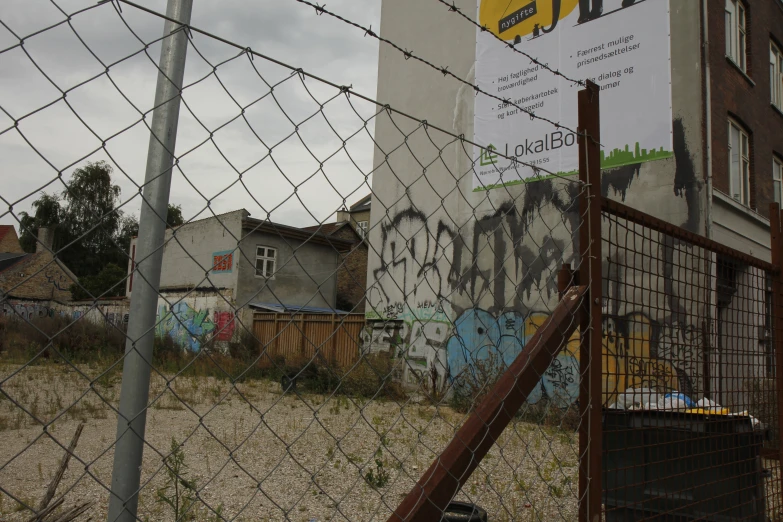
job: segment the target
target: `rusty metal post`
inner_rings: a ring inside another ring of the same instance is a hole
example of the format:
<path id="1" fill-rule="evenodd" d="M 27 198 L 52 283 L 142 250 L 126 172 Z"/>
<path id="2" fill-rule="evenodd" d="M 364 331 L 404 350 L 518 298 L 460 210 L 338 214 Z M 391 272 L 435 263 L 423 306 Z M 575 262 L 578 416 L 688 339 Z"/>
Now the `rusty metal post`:
<path id="1" fill-rule="evenodd" d="M 770 235 L 771 261 L 774 271 L 772 275 L 772 342 L 774 342 L 775 358 L 775 383 L 777 395 L 778 431 L 778 458 L 780 459 L 783 453 L 783 322 L 783 233 L 781 229 L 781 217 L 780 206 L 773 202 L 770 206 Z M 779 477 L 780 483 L 778 491 L 783 495 L 783 474 Z"/>
<path id="2" fill-rule="evenodd" d="M 575 280 L 575 275 L 569 263 L 563 263 L 557 275 L 557 282 L 559 298 L 562 299 L 563 295 L 567 292 L 570 287 L 578 284 Z"/>
<path id="3" fill-rule="evenodd" d="M 601 475 L 602 467 L 602 275 L 600 130 L 599 87 L 588 80 L 585 89 L 578 92 L 579 178 L 584 185 L 579 204 L 581 220 L 579 248 L 581 259 L 579 270 L 580 283 L 588 287 L 588 295 L 580 321 L 581 342 L 580 347 L 580 387 L 579 404 L 581 421 L 579 431 L 580 462 L 579 475 L 579 522 L 597 522 L 601 521 L 602 487 Z"/>
<path id="4" fill-rule="evenodd" d="M 577 327 L 577 322 L 572 320 L 583 305 L 586 289 L 580 286 L 570 288 L 548 318 L 529 340 L 524 351 L 520 353 L 473 412 L 456 433 L 449 444 L 435 460 L 389 518 L 387 522 L 427 522 L 441 520 L 448 505 L 465 483 L 521 407 L 529 394 L 566 344 Z"/>

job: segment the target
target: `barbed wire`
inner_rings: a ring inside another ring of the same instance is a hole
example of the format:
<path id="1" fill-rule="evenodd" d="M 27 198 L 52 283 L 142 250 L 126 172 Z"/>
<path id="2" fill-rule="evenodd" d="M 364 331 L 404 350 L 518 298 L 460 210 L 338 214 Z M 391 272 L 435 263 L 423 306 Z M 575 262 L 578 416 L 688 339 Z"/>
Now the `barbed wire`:
<path id="1" fill-rule="evenodd" d="M 492 31 L 485 25 L 481 25 L 470 16 L 462 12 L 453 1 L 450 3 L 446 0 L 436 0 L 449 8 L 449 12 L 453 12 L 472 24 L 478 29 L 484 33 L 488 33 L 501 43 L 507 48 L 523 56 L 528 59 L 534 64 L 553 74 L 562 78 L 576 85 L 585 87 L 585 81 L 580 79 L 574 79 L 569 77 L 557 70 L 553 69 L 533 56 L 517 48 L 515 44 L 507 41 L 503 39 Z"/>

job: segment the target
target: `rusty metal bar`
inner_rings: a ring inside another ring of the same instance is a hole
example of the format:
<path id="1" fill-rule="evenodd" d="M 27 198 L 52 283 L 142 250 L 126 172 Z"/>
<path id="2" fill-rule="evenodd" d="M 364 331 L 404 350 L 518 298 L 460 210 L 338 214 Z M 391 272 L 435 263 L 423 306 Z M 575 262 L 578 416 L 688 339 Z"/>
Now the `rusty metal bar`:
<path id="1" fill-rule="evenodd" d="M 602 210 L 607 213 L 665 234 L 674 238 L 708 250 L 717 254 L 722 254 L 740 261 L 750 266 L 773 272 L 777 270 L 773 263 L 767 262 L 745 253 L 684 229 L 623 204 L 605 197 L 601 204 Z"/>
<path id="2" fill-rule="evenodd" d="M 579 286 L 570 289 L 554 310 L 552 314 L 536 332 L 528 342 L 529 347 L 519 355 L 476 409 L 462 426 L 442 453 L 432 464 L 390 517 L 388 522 L 428 522 L 440 519 L 451 500 L 464 484 L 520 408 L 531 391 L 578 326 L 576 315 L 582 306 L 586 288 Z"/>
<path id="3" fill-rule="evenodd" d="M 588 287 L 588 292 L 580 322 L 581 341 L 580 346 L 580 389 L 579 404 L 581 421 L 579 428 L 579 520 L 585 522 L 599 521 L 601 516 L 601 482 L 602 428 L 601 424 L 602 392 L 602 321 L 601 221 L 600 110 L 600 88 L 588 80 L 585 89 L 578 92 L 579 144 L 579 178 L 586 187 L 580 198 L 579 205 L 581 220 L 579 249 L 580 253 L 580 282 Z"/>

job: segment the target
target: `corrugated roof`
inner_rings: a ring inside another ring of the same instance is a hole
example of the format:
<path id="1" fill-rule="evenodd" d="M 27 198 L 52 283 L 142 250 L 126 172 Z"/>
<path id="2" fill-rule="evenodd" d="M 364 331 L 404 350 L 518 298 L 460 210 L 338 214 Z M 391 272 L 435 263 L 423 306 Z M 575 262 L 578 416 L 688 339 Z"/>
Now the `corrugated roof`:
<path id="1" fill-rule="evenodd" d="M 338 314 L 345 315 L 351 313 L 346 311 L 336 309 L 319 307 L 295 305 L 288 305 L 276 303 L 251 303 L 248 305 L 252 308 L 264 310 L 279 313 L 288 313 L 292 314 L 299 313 L 330 314 Z"/>

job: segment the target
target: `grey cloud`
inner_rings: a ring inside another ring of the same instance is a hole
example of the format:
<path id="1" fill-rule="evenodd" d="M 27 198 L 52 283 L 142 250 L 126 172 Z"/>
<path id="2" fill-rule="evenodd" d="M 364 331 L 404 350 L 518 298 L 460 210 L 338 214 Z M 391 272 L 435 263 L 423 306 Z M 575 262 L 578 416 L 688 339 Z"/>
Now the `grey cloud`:
<path id="1" fill-rule="evenodd" d="M 339 84 L 352 84 L 357 91 L 375 98 L 378 44 L 358 31 L 328 17 L 317 17 L 313 9 L 292 0 L 240 1 L 196 0 L 191 24 Z M 86 51 L 67 25 L 26 40 L 26 48 L 61 88 L 68 88 L 103 70 L 101 64 Z M 171 200 L 182 205 L 187 217 L 202 211 L 206 201 L 187 182 L 193 183 L 210 200 L 238 177 L 210 142 L 182 160 L 184 173 L 174 177 Z M 19 126 L 33 143 L 60 168 L 98 143 L 60 103 Z M 59 95 L 19 51 L 0 54 L 0 105 L 16 118 L 46 103 Z M 336 193 L 320 173 L 300 188 L 300 195 L 311 212 L 320 220 L 328 218 L 347 196 L 350 201 L 366 193 L 364 176 L 342 152 L 328 161 L 323 169 L 338 189 Z M 290 184 L 269 161 L 248 171 L 244 187 L 238 184 L 209 204 L 217 213 L 245 206 L 253 215 L 265 217 L 264 210 L 281 204 L 293 192 Z M 103 139 L 139 117 L 104 77 L 68 94 L 70 103 Z M 104 63 L 113 62 L 143 48 L 108 4 L 72 18 L 73 27 Z M 19 183 L 3 189 L 3 198 L 14 201 L 41 186 L 56 175 L 12 130 L 0 136 L 0 152 L 4 171 L 16 173 Z M 142 54 L 111 68 L 110 76 L 139 109 L 148 110 L 152 103 L 159 47 L 154 45 L 147 50 L 152 60 Z M 124 199 L 130 198 L 143 178 L 148 136 L 143 126 L 139 125 L 106 143 L 108 151 L 130 179 L 117 172 Z M 240 112 L 212 78 L 186 91 L 184 97 L 196 115 L 211 130 Z M 0 6 L 0 18 L 22 36 L 63 18 L 48 0 L 4 0 Z M 243 122 L 237 122 L 215 134 L 215 141 L 241 171 L 264 154 L 264 149 Z M 217 70 L 231 93 L 244 105 L 267 90 L 251 69 L 245 56 Z M 301 181 L 316 172 L 315 161 L 293 137 L 273 155 L 289 178 Z M 277 107 L 262 103 L 248 113 L 253 129 L 267 141 L 282 135 L 291 125 Z M 341 147 L 340 139 L 319 120 L 303 126 L 301 133 L 317 158 L 325 158 Z M 366 25 L 379 26 L 380 0 L 333 0 L 328 7 Z M 286 112 L 296 120 L 318 108 L 303 90 L 297 78 L 275 92 Z M 163 21 L 125 5 L 121 16 L 145 42 L 160 38 Z M 335 102 L 326 106 L 330 121 L 343 136 L 361 129 L 362 121 L 349 108 Z M 208 133 L 182 108 L 178 154 L 200 142 Z M 238 50 L 202 35 L 194 34 L 194 45 L 213 64 L 237 54 Z M 311 224 L 312 219 L 295 197 L 275 211 L 272 218 L 293 225 Z M 351 154 L 365 173 L 372 169 L 372 142 L 358 137 L 350 141 Z M 210 67 L 190 49 L 185 81 L 193 81 L 209 71 Z M 289 72 L 257 58 L 254 63 L 270 82 L 285 77 Z M 57 0 L 66 12 L 95 4 L 93 0 Z M 164 13 L 165 0 L 137 0 L 139 4 Z M 307 81 L 321 102 L 333 89 Z M 16 38 L 0 29 L 0 45 L 12 45 Z M 27 209 L 40 191 L 15 207 L 14 213 Z M 141 204 L 137 196 L 125 209 L 132 214 Z M 16 224 L 8 213 L 0 218 L 1 223 Z M 88 160 L 109 159 L 101 150 Z M 5 116 L 0 122 L 6 128 L 13 123 Z M 362 109 L 369 116 L 375 108 L 365 105 Z"/>

